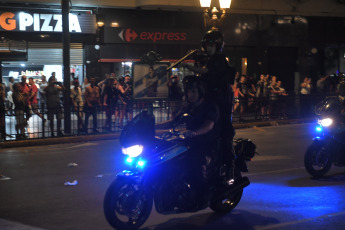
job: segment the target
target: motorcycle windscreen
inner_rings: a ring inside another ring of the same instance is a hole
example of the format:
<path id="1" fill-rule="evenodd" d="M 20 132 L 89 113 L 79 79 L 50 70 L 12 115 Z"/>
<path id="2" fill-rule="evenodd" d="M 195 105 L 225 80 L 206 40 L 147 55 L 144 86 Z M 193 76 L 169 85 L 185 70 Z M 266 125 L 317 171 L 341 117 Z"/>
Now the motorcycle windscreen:
<path id="1" fill-rule="evenodd" d="M 143 111 L 133 118 L 131 122 L 130 122 L 126 125 L 121 133 L 119 138 L 121 146 L 125 147 L 129 147 L 135 145 L 144 145 L 144 146 L 151 142 L 154 139 L 155 135 L 155 118 L 151 113 L 150 115 L 147 111 Z"/>

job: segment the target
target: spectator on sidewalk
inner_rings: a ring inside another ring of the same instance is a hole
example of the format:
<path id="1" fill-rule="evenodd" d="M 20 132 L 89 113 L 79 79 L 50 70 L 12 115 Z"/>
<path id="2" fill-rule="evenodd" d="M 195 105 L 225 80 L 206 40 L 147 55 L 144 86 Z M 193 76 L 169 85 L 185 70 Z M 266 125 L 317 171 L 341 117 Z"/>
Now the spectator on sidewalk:
<path id="1" fill-rule="evenodd" d="M 246 75 L 242 75 L 240 79 L 240 81 L 237 86 L 238 91 L 239 95 L 240 111 L 239 123 L 244 122 L 243 117 L 248 104 L 248 87 L 246 83 Z"/>
<path id="2" fill-rule="evenodd" d="M 94 77 L 90 77 L 90 86 L 86 87 L 85 92 L 85 122 L 84 129 L 85 127 L 85 132 L 88 133 L 88 128 L 89 118 L 92 114 L 93 120 L 93 133 L 98 133 L 97 128 L 97 111 L 101 104 L 100 97 L 100 88 L 95 85 L 96 81 Z"/>
<path id="3" fill-rule="evenodd" d="M 256 97 L 258 102 L 259 108 L 260 106 L 261 118 L 262 120 L 267 118 L 268 102 L 269 92 L 269 88 L 268 90 L 269 85 L 268 78 L 264 75 L 260 75 L 260 79 L 257 83 L 256 88 Z"/>
<path id="4" fill-rule="evenodd" d="M 281 120 L 286 119 L 287 119 L 287 98 L 288 94 L 284 88 L 282 86 L 282 82 L 278 80 L 276 88 L 279 90 L 278 102 L 279 114 Z"/>
<path id="5" fill-rule="evenodd" d="M 14 103 L 12 97 L 13 90 L 14 78 L 12 77 L 9 78 L 8 90 L 6 96 L 7 100 L 6 107 L 8 116 L 9 115 L 13 115 L 14 109 Z"/>
<path id="6" fill-rule="evenodd" d="M 255 100 L 256 88 L 254 82 L 253 77 L 249 76 L 247 76 L 246 82 L 247 86 L 248 102 L 247 106 L 247 110 L 251 110 L 251 109 L 254 104 Z"/>
<path id="7" fill-rule="evenodd" d="M 133 83 L 131 78 L 129 74 L 125 75 L 125 83 L 127 88 L 127 86 L 129 87 L 125 94 L 123 98 L 126 104 L 126 108 L 125 115 L 127 122 L 131 121 L 133 117 Z"/>
<path id="8" fill-rule="evenodd" d="M 234 98 L 233 102 L 234 100 L 233 104 L 234 102 L 233 107 L 233 115 L 234 113 L 237 109 L 239 106 L 239 98 L 238 87 L 237 89 L 238 82 L 235 81 L 233 85 L 232 84 L 232 89 L 234 94 Z"/>
<path id="9" fill-rule="evenodd" d="M 12 77 L 10 77 L 8 81 L 9 81 L 8 85 L 9 91 L 13 91 L 14 78 Z"/>
<path id="10" fill-rule="evenodd" d="M 44 90 L 46 97 L 48 119 L 50 122 L 51 137 L 55 137 L 54 130 L 54 115 L 55 115 L 57 122 L 57 134 L 58 136 L 62 136 L 64 135 L 61 130 L 62 109 L 59 95 L 60 91 L 64 91 L 65 90 L 61 82 L 57 82 L 55 77 L 51 76 L 48 81 L 48 85 Z"/>
<path id="11" fill-rule="evenodd" d="M 311 82 L 311 78 L 307 77 L 306 76 L 300 86 L 301 87 L 300 91 L 300 95 L 301 115 L 302 117 L 306 117 L 310 115 L 311 109 L 311 98 L 310 98 L 312 87 Z"/>
<path id="12" fill-rule="evenodd" d="M 276 79 L 274 80 L 272 80 L 270 85 L 269 88 L 270 93 L 269 95 L 268 112 L 268 117 L 272 119 L 276 118 L 278 106 L 278 97 L 280 93 L 278 86 L 277 88 L 277 83 Z"/>
<path id="13" fill-rule="evenodd" d="M 120 80 L 119 82 L 115 82 L 115 86 L 118 92 L 118 99 L 119 117 L 119 128 L 122 129 L 123 127 L 123 121 L 125 117 L 126 113 L 126 108 L 127 104 L 125 98 L 125 97 L 127 93 L 130 89 L 130 86 L 126 84 L 125 85 L 124 78 L 120 78 Z"/>
<path id="14" fill-rule="evenodd" d="M 38 89 L 34 82 L 34 80 L 31 76 L 29 79 L 30 94 L 29 97 L 29 103 L 31 107 L 32 112 L 36 114 L 42 119 L 43 123 L 43 125 L 45 124 L 46 120 L 43 116 L 38 110 L 38 102 L 37 97 Z"/>
<path id="15" fill-rule="evenodd" d="M 73 82 L 73 87 L 72 85 L 70 93 L 71 101 L 73 106 L 73 110 L 74 110 L 77 116 L 78 127 L 78 131 L 80 132 L 84 132 L 82 117 L 83 117 L 84 101 L 83 102 L 82 92 L 78 79 L 75 79 Z"/>
<path id="16" fill-rule="evenodd" d="M 27 102 L 29 95 L 23 92 L 21 83 L 15 83 L 13 86 L 13 92 L 12 97 L 14 102 L 15 108 L 16 126 L 15 124 L 16 134 L 16 139 L 18 140 L 26 138 L 25 133 L 25 128 L 27 124 L 26 120 L 24 115 L 25 113 Z"/>
<path id="17" fill-rule="evenodd" d="M 0 82 L 0 141 L 4 141 L 6 136 L 5 129 L 5 115 L 6 111 L 5 104 L 5 95 L 6 95 L 5 91 L 5 87 Z"/>
<path id="18" fill-rule="evenodd" d="M 41 77 L 41 82 L 39 84 L 39 95 L 41 107 L 44 108 L 44 107 L 46 103 L 46 97 L 44 91 L 45 87 L 49 86 L 48 85 L 48 81 L 47 83 L 46 77 L 47 76 L 43 75 Z"/>
<path id="19" fill-rule="evenodd" d="M 81 89 L 84 96 L 85 90 L 89 85 L 90 87 L 90 84 L 87 77 L 85 77 L 83 83 L 81 85 Z"/>
<path id="20" fill-rule="evenodd" d="M 105 129 L 107 132 L 111 132 L 112 124 L 112 115 L 115 114 L 115 109 L 117 109 L 118 104 L 118 94 L 115 83 L 116 79 L 114 78 L 107 78 L 105 82 L 104 83 L 104 89 L 102 90 L 103 104 L 103 105 L 105 109 L 106 116 Z"/>
<path id="21" fill-rule="evenodd" d="M 27 81 L 27 77 L 26 75 L 22 75 L 21 82 L 20 81 L 21 87 L 21 89 L 24 94 L 29 95 L 30 95 L 31 94 L 29 85 L 28 85 Z M 29 96 L 27 98 L 26 96 L 25 109 L 25 114 L 26 122 L 30 119 L 31 115 L 31 111 L 30 98 Z"/>

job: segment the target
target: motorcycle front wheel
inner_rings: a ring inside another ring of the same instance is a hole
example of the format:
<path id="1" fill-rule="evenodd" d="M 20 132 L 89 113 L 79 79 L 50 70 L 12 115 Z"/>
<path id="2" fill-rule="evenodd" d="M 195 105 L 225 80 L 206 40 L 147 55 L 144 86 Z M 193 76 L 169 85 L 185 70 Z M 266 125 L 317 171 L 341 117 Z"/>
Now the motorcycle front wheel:
<path id="1" fill-rule="evenodd" d="M 313 142 L 308 148 L 305 154 L 304 160 L 304 164 L 306 169 L 309 174 L 316 178 L 319 178 L 325 175 L 330 169 L 332 165 L 332 162 L 331 155 L 329 154 L 325 145 L 325 143 L 321 142 Z"/>
<path id="2" fill-rule="evenodd" d="M 109 224 L 114 228 L 120 230 L 134 230 L 139 228 L 146 221 L 150 214 L 152 209 L 153 201 L 153 197 L 151 191 L 142 187 L 138 186 L 138 184 L 133 181 L 127 180 L 115 180 L 109 187 L 107 191 L 105 196 L 103 205 L 105 216 Z"/>
<path id="3" fill-rule="evenodd" d="M 234 209 L 238 204 L 240 201 L 242 197 L 243 192 L 243 188 L 242 188 L 222 199 L 221 198 L 211 199 L 209 207 L 215 212 L 218 213 L 228 213 Z M 235 180 L 239 180 L 242 178 L 241 173 L 237 170 L 235 170 Z"/>

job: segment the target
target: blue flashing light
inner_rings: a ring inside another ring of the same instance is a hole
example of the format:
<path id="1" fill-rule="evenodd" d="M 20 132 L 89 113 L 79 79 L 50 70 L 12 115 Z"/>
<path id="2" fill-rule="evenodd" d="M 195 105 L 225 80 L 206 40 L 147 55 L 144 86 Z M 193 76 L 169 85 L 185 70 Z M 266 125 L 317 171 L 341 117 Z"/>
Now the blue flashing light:
<path id="1" fill-rule="evenodd" d="M 142 168 L 143 166 L 144 168 L 145 162 L 146 161 L 139 160 L 137 163 L 138 166 Z"/>
<path id="2" fill-rule="evenodd" d="M 131 164 L 133 163 L 133 159 L 131 157 L 127 157 L 129 158 L 126 158 L 126 163 Z"/>
<path id="3" fill-rule="evenodd" d="M 317 132 L 321 132 L 322 131 L 322 127 L 318 126 L 317 125 L 316 130 Z"/>

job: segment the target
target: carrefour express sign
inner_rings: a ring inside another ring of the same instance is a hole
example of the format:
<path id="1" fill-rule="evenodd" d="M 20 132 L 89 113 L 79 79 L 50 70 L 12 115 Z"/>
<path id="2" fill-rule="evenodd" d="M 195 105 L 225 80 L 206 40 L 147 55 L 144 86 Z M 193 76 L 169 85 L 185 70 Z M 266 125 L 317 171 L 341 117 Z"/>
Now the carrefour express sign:
<path id="1" fill-rule="evenodd" d="M 62 32 L 62 14 L 39 13 L 17 12 L 8 12 L 0 11 L 0 31 L 10 31 L 33 32 Z M 95 15 L 91 15 L 83 14 L 79 15 L 75 14 L 69 14 L 69 31 L 72 33 L 96 33 L 96 20 Z"/>

